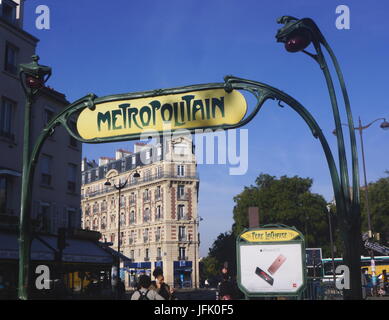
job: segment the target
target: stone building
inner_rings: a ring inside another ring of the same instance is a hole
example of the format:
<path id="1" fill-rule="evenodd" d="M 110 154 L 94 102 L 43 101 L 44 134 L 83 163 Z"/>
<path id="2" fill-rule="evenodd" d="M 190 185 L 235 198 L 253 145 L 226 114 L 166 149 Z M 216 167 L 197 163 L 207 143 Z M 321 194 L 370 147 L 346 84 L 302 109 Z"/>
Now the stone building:
<path id="1" fill-rule="evenodd" d="M 120 237 L 120 252 L 130 259 L 121 263 L 121 275 L 127 286 L 132 286 L 135 279 L 141 273 L 151 274 L 156 267 L 162 267 L 166 283 L 178 287 L 198 287 L 199 280 L 198 259 L 199 238 L 198 229 L 199 218 L 197 210 L 199 181 L 196 162 L 191 139 L 186 136 L 166 141 L 162 144 L 154 145 L 135 144 L 134 152 L 117 149 L 115 158 L 100 158 L 99 163 L 83 160 L 82 169 L 82 220 L 83 228 L 101 232 L 104 241 L 112 243 L 112 248 L 118 250 L 118 238 Z M 119 202 L 119 191 L 114 187 L 120 184 L 126 184 L 120 191 L 120 205 Z M 120 234 L 118 228 L 119 222 L 118 215 L 120 211 Z M 133 177 L 136 172 L 140 177 Z M 111 186 L 105 184 L 110 180 Z"/>
<path id="2" fill-rule="evenodd" d="M 20 63 L 27 63 L 31 62 L 39 40 L 35 37 L 23 30 L 23 14 L 24 0 L 2 0 L 0 6 L 0 152 L 0 224 L 17 224 L 20 210 L 20 196 L 22 167 L 24 115 L 25 96 L 20 83 L 18 69 Z M 59 227 L 74 228 L 79 228 L 81 219 L 80 210 L 80 168 L 82 153 L 82 144 L 75 140 L 62 128 L 57 128 L 55 132 L 46 142 L 41 152 L 34 178 L 31 214 L 37 232 L 56 233 Z M 35 140 L 42 129 L 51 118 L 69 104 L 64 95 L 56 90 L 47 87 L 42 89 L 38 99 L 34 103 L 32 107 L 31 126 L 31 141 Z"/>

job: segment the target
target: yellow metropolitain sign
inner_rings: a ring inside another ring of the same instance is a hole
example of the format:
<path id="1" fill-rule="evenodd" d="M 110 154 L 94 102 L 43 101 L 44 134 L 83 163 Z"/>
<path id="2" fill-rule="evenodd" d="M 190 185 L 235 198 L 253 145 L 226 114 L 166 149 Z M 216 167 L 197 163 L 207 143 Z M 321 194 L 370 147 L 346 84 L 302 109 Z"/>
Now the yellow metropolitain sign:
<path id="1" fill-rule="evenodd" d="M 235 90 L 229 93 L 222 89 L 209 89 L 177 94 L 172 94 L 153 97 L 118 100 L 109 102 L 97 103 L 95 110 L 84 109 L 80 114 L 77 120 L 77 129 L 80 136 L 84 139 L 105 138 L 126 135 L 140 134 L 144 131 L 149 130 L 164 131 L 169 130 L 203 128 L 237 124 L 243 119 L 247 111 L 247 104 L 243 95 Z"/>
<path id="2" fill-rule="evenodd" d="M 259 230 L 252 230 L 245 232 L 240 237 L 249 242 L 275 242 L 290 241 L 301 235 L 299 233 L 293 230 L 289 229 L 263 229 Z"/>

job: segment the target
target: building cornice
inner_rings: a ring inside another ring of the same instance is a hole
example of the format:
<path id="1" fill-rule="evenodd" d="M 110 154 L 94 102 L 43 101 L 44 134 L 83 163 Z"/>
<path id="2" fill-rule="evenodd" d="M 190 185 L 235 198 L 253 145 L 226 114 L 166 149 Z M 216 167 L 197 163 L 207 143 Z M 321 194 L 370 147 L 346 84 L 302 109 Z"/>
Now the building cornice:
<path id="1" fill-rule="evenodd" d="M 18 37 L 21 38 L 26 41 L 35 46 L 40 40 L 29 33 L 25 31 L 16 25 L 13 25 L 15 24 L 9 22 L 2 17 L 0 15 L 0 27 L 2 27 L 14 34 Z"/>

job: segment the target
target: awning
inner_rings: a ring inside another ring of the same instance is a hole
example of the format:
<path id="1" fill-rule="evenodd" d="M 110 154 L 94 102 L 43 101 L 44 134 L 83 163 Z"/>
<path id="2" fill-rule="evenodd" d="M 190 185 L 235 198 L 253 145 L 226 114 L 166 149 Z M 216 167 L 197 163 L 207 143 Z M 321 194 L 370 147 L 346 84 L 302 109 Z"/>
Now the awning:
<path id="1" fill-rule="evenodd" d="M 131 259 L 119 252 L 111 248 L 103 243 L 99 242 L 99 245 L 100 247 L 111 255 L 117 258 L 119 257 L 120 259 L 121 260 L 125 262 L 130 262 L 133 260 Z"/>
<path id="2" fill-rule="evenodd" d="M 1 167 L 0 168 L 0 175 L 9 175 L 19 177 L 21 176 L 21 173 L 14 170 Z"/>
<path id="3" fill-rule="evenodd" d="M 109 253 L 103 250 L 97 243 L 90 240 L 78 239 L 73 239 L 67 238 L 66 241 L 67 247 L 63 250 L 62 262 L 89 263 L 98 263 L 113 264 L 113 256 Z M 42 240 L 34 238 L 32 242 L 31 253 L 31 259 L 37 261 L 54 261 L 55 257 L 55 250 L 57 247 L 57 237 L 49 235 L 42 235 L 38 237 Z M 18 234 L 5 231 L 0 231 L 0 259 L 4 259 L 19 260 Z"/>

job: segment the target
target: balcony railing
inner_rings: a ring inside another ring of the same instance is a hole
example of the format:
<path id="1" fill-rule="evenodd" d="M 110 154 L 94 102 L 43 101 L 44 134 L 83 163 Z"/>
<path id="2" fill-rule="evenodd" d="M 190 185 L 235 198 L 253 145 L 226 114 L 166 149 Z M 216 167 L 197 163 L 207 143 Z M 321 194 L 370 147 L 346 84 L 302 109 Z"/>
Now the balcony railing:
<path id="1" fill-rule="evenodd" d="M 133 238 L 129 238 L 129 244 L 133 244 L 134 243 L 134 239 Z"/>
<path id="2" fill-rule="evenodd" d="M 144 215 L 143 218 L 144 223 L 145 222 L 149 222 L 151 219 L 150 215 Z"/>
<path id="3" fill-rule="evenodd" d="M 144 244 L 145 243 L 147 243 L 149 239 L 148 237 L 143 237 Z"/>
<path id="4" fill-rule="evenodd" d="M 161 261 L 162 259 L 162 257 L 161 256 L 157 256 L 156 259 L 156 261 Z"/>
<path id="5" fill-rule="evenodd" d="M 149 261 L 151 259 L 148 257 L 144 257 L 144 261 Z"/>
<path id="6" fill-rule="evenodd" d="M 180 200 L 185 200 L 183 201 L 189 200 L 189 193 L 185 193 L 181 194 L 177 194 L 177 199 Z"/>
<path id="7" fill-rule="evenodd" d="M 178 214 L 177 219 L 180 220 L 188 220 L 188 216 L 184 214 Z"/>
<path id="8" fill-rule="evenodd" d="M 188 257 L 186 256 L 179 256 L 178 259 L 180 261 L 187 261 L 188 259 Z"/>
<path id="9" fill-rule="evenodd" d="M 187 241 L 187 235 L 179 235 L 178 239 L 180 240 L 178 241 Z"/>
<path id="10" fill-rule="evenodd" d="M 155 240 L 157 242 L 159 242 L 161 240 L 161 236 L 160 235 L 156 235 Z"/>
<path id="11" fill-rule="evenodd" d="M 122 190 L 124 190 L 140 184 L 152 182 L 156 180 L 163 179 L 199 179 L 199 174 L 197 173 L 192 174 L 178 175 L 169 171 L 165 171 L 167 172 L 162 172 L 159 174 L 151 175 L 147 177 L 141 177 L 128 182 L 127 187 Z M 117 192 L 115 188 L 112 185 L 111 187 L 107 187 L 102 190 L 86 193 L 85 195 L 81 195 L 81 199 L 89 198 L 98 196 L 104 194 L 113 192 Z M 97 181 L 99 180 L 94 180 Z"/>

